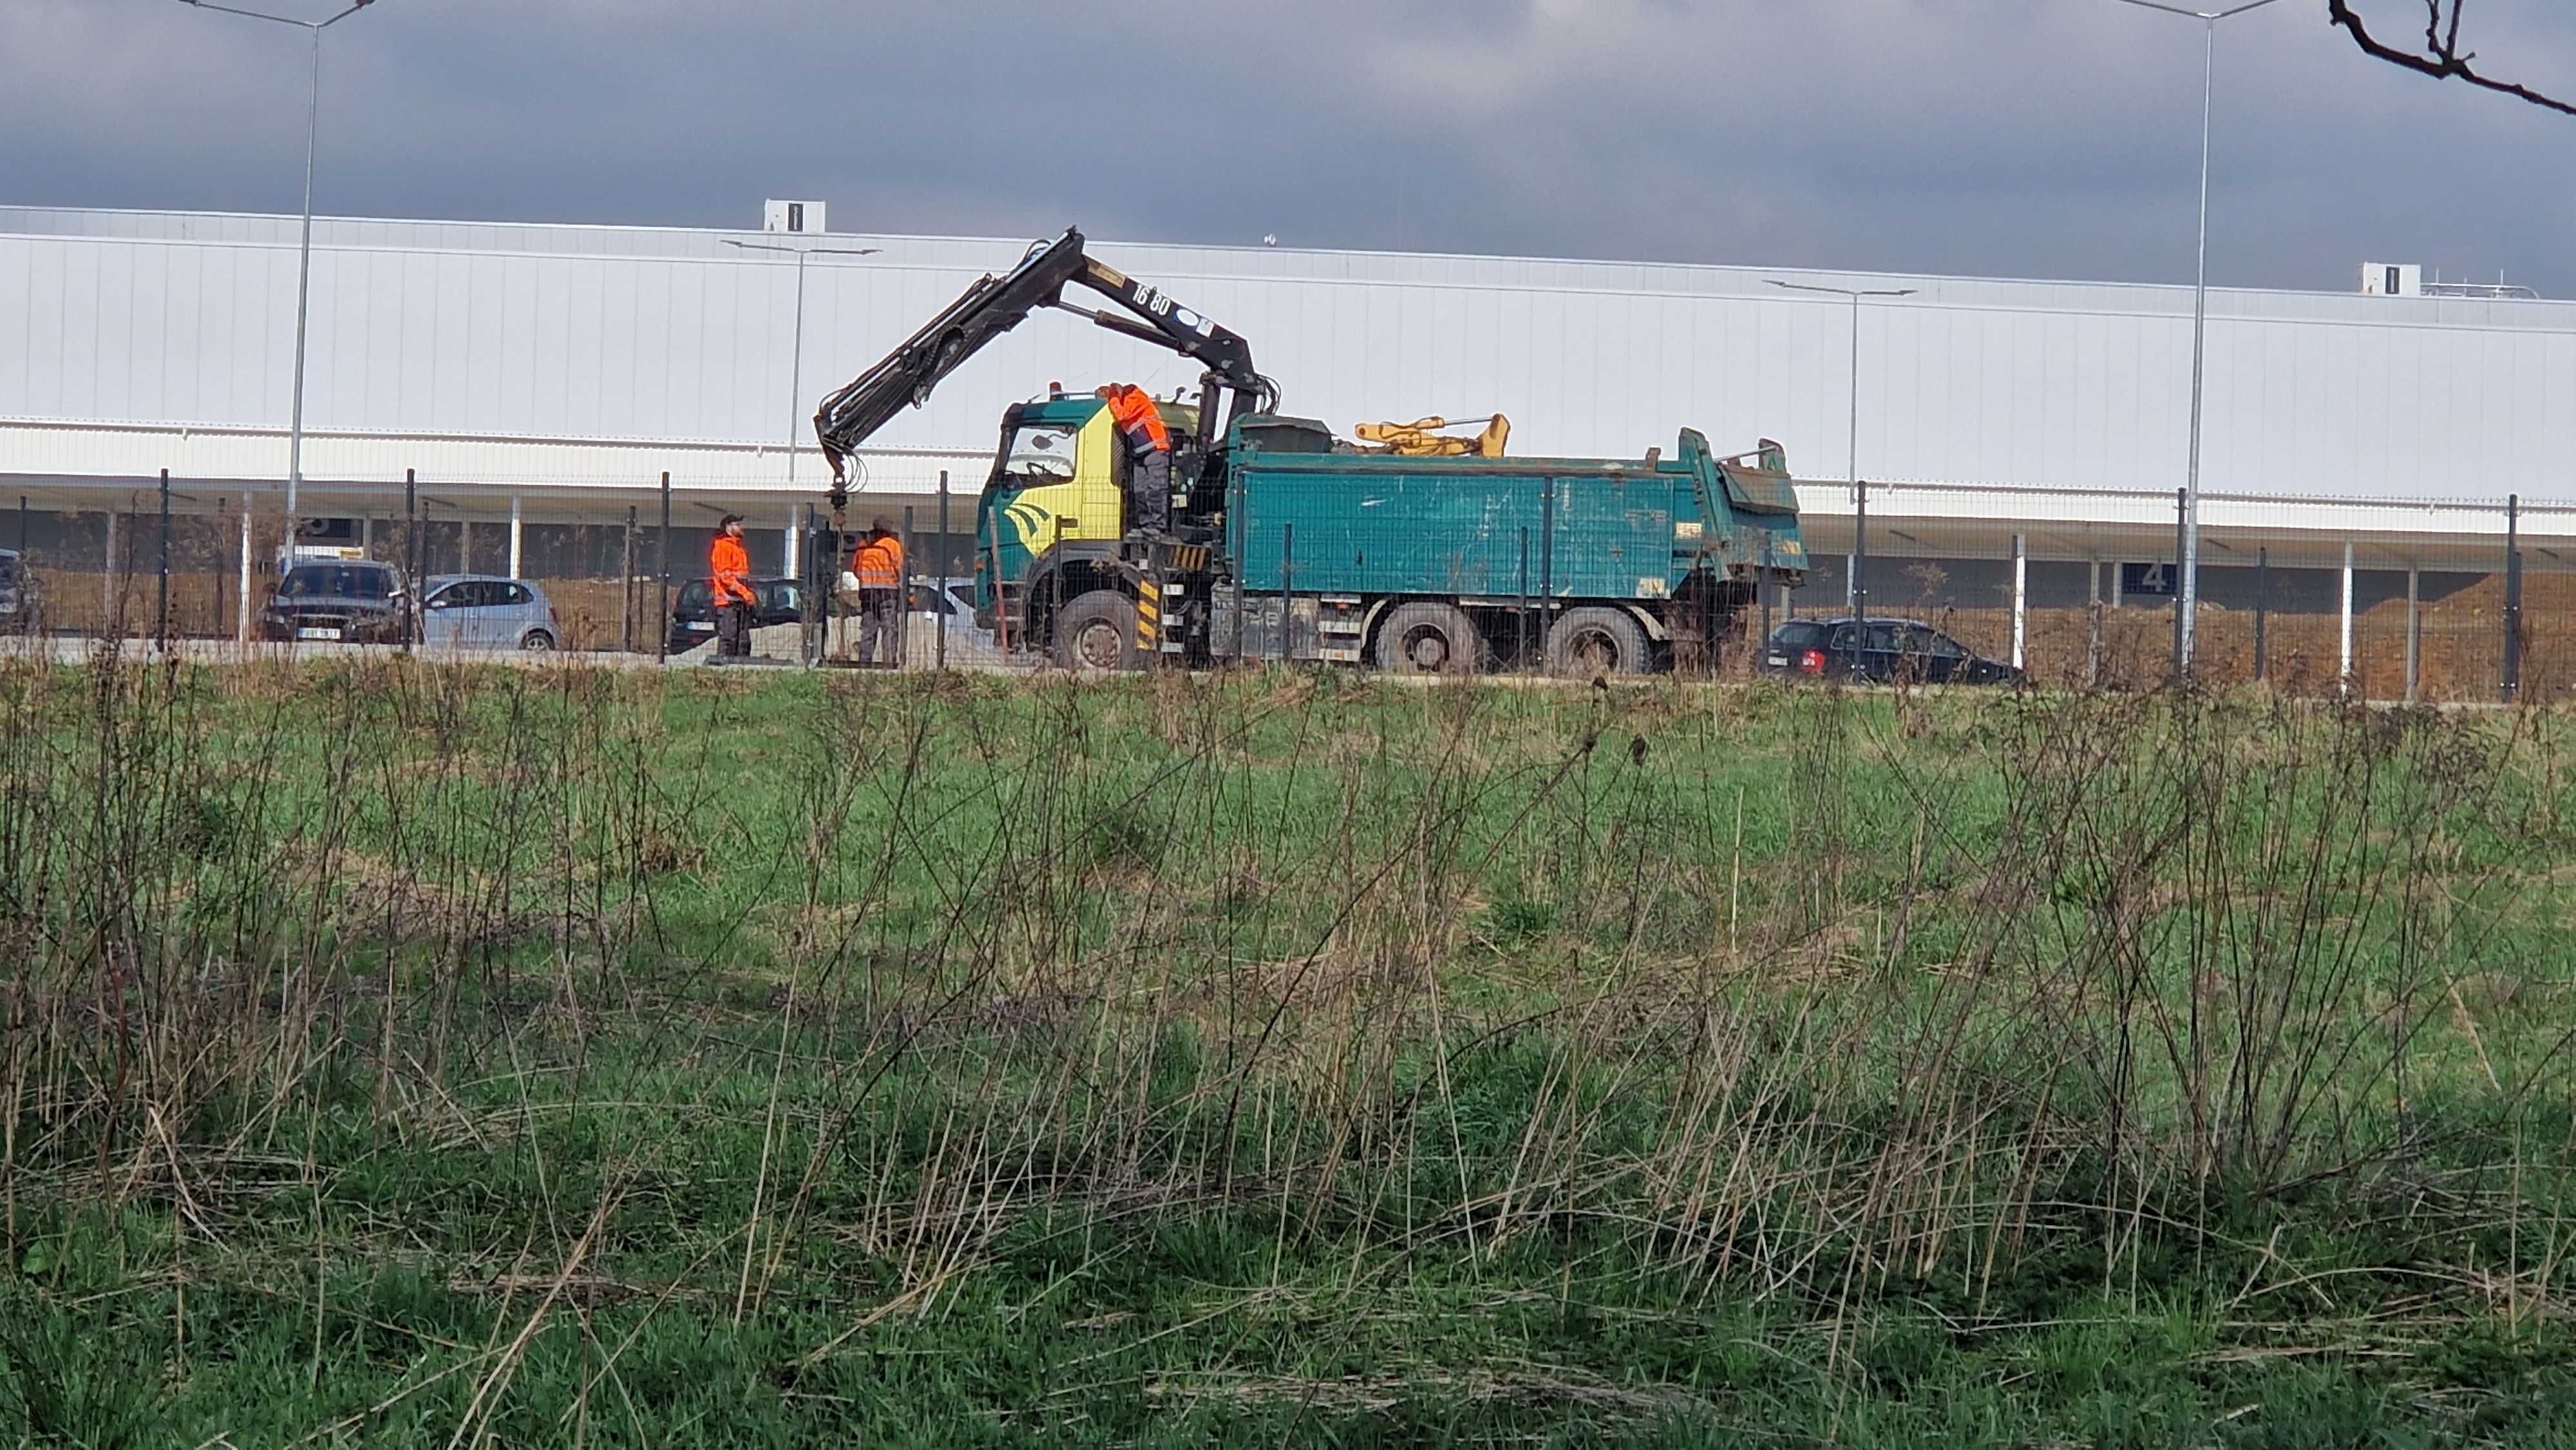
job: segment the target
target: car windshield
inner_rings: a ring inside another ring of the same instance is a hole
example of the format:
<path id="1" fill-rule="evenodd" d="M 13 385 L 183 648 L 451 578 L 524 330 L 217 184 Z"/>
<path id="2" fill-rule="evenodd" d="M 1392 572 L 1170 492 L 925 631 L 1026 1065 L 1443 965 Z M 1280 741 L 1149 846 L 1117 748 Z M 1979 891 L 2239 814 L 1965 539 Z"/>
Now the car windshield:
<path id="1" fill-rule="evenodd" d="M 696 580 L 685 584 L 680 590 L 674 601 L 674 610 L 680 612 L 703 612 L 711 607 L 711 584 L 705 580 Z"/>
<path id="2" fill-rule="evenodd" d="M 312 599 L 319 598 L 380 600 L 390 598 L 393 591 L 392 575 L 390 570 L 352 565 L 306 565 L 293 566 L 282 580 L 278 592 L 279 597 L 290 599 Z"/>
<path id="3" fill-rule="evenodd" d="M 13 584 L 17 581 L 19 565 L 17 555 L 0 555 L 0 584 Z"/>
<path id="4" fill-rule="evenodd" d="M 1808 621 L 1794 621 L 1783 625 L 1774 632 L 1771 643 L 1776 649 L 1809 649 L 1819 647 L 1824 633 L 1824 626 Z"/>
<path id="5" fill-rule="evenodd" d="M 1005 452 L 1000 473 L 1004 480 L 1025 483 L 1031 480 L 1050 481 L 1068 480 L 1074 477 L 1077 428 L 1063 424 L 1027 424 L 1014 431 Z"/>

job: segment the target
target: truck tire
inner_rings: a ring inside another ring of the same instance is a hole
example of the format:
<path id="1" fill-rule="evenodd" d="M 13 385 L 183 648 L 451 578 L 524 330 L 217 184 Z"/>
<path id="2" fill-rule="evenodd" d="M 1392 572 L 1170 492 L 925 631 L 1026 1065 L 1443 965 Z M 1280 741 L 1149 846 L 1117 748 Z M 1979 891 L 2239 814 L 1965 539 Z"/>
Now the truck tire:
<path id="1" fill-rule="evenodd" d="M 1053 651 L 1058 665 L 1079 673 L 1098 674 L 1141 669 L 1145 660 L 1136 646 L 1137 615 L 1134 601 L 1117 591 L 1104 589 L 1087 592 L 1063 607 L 1054 620 Z"/>
<path id="2" fill-rule="evenodd" d="M 1473 621 L 1462 609 L 1443 603 L 1411 602 L 1392 608 L 1379 626 L 1374 651 L 1376 667 L 1391 673 L 1421 674 L 1471 672 L 1484 668 L 1485 642 Z"/>
<path id="3" fill-rule="evenodd" d="M 1650 671 L 1651 645 L 1642 626 L 1627 611 L 1604 607 L 1579 607 L 1567 611 L 1553 623 L 1546 646 L 1548 673 L 1559 676 L 1582 678 L 1641 675 Z"/>

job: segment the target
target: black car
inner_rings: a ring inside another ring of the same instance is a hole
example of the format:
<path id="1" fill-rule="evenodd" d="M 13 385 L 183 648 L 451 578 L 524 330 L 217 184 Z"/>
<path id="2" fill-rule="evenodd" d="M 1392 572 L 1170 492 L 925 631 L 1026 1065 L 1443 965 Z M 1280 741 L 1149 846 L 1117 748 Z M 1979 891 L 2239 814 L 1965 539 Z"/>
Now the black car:
<path id="1" fill-rule="evenodd" d="M 408 642 L 410 634 L 410 601 L 397 571 L 389 564 L 360 559 L 298 562 L 289 567 L 259 617 L 261 637 L 268 640 L 395 644 Z"/>
<path id="2" fill-rule="evenodd" d="M 2009 684 L 2025 681 L 2025 672 L 2010 664 L 1983 658 L 1948 635 L 1920 621 L 1897 618 L 1794 618 L 1773 631 L 1759 660 L 1762 673 L 1882 683 L 1906 682 L 1925 683 Z"/>
<path id="3" fill-rule="evenodd" d="M 717 637 L 711 579 L 701 578 L 684 583 L 674 598 L 669 625 L 668 652 L 676 654 L 701 646 Z M 748 581 L 756 596 L 752 622 L 754 628 L 802 622 L 802 582 L 786 578 L 756 578 Z"/>
<path id="4" fill-rule="evenodd" d="M 38 584 L 19 553 L 13 550 L 0 550 L 0 631 L 28 632 L 38 628 L 39 600 Z"/>

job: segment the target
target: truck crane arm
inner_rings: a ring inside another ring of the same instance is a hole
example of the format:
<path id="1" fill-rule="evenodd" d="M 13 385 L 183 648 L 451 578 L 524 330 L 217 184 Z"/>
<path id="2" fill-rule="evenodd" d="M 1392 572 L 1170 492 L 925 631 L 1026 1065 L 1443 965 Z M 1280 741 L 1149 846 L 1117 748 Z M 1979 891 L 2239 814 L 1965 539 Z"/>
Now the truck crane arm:
<path id="1" fill-rule="evenodd" d="M 832 504 L 836 511 L 845 506 L 849 456 L 906 405 L 919 406 L 955 368 L 1041 307 L 1055 307 L 1089 319 L 1097 325 L 1202 361 L 1207 367 L 1207 394 L 1201 410 L 1202 449 L 1217 434 L 1214 393 L 1221 388 L 1235 395 L 1228 420 L 1252 407 L 1276 408 L 1277 386 L 1255 371 L 1246 339 L 1086 254 L 1084 236 L 1070 228 L 1060 239 L 1034 244 L 1018 266 L 1003 278 L 983 277 L 888 356 L 822 400 L 815 418 L 817 437 L 833 470 Z M 1134 314 L 1133 318 L 1072 306 L 1063 300 L 1063 288 L 1076 282 Z"/>

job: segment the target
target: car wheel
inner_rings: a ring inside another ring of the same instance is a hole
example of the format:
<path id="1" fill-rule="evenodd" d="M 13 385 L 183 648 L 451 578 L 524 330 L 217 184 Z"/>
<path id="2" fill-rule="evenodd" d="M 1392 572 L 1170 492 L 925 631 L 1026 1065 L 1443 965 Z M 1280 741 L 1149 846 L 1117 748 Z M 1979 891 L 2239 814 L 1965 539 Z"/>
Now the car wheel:
<path id="1" fill-rule="evenodd" d="M 551 634 L 543 630 L 531 630 L 520 639 L 519 646 L 525 652 L 550 652 L 556 648 L 556 642 Z"/>

